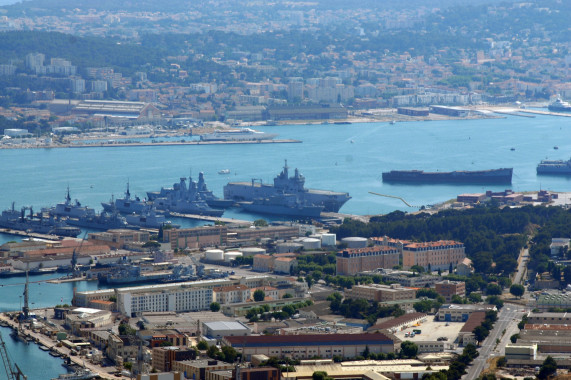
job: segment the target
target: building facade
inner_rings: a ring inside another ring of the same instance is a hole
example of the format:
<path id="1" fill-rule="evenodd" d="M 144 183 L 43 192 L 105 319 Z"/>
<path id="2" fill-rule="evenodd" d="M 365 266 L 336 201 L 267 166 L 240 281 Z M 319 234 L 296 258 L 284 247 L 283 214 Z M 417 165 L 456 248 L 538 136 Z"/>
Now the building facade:
<path id="1" fill-rule="evenodd" d="M 463 244 L 455 241 L 438 241 L 436 242 L 412 243 L 404 246 L 402 251 L 403 265 L 404 269 L 409 269 L 414 265 L 420 266 L 429 271 L 438 270 L 448 270 L 451 264 L 454 268 L 466 257 L 465 252 L 465 248 Z"/>
<path id="2" fill-rule="evenodd" d="M 227 237 L 227 228 L 223 226 L 212 226 L 210 227 L 187 228 L 179 229 L 168 229 L 163 231 L 163 242 L 171 244 L 171 249 L 183 249 L 187 248 L 196 249 L 207 247 L 222 245 L 226 245 Z"/>
<path id="3" fill-rule="evenodd" d="M 356 285 L 346 292 L 345 293 L 348 298 L 361 298 L 373 301 L 381 302 L 403 300 L 416 298 L 416 291 L 417 290 L 403 287 L 399 284 L 384 285 L 378 284 L 370 284 L 366 285 Z"/>
<path id="4" fill-rule="evenodd" d="M 246 360 L 250 360 L 251 356 L 261 354 L 269 357 L 303 359 L 316 357 L 329 358 L 336 356 L 347 358 L 352 358 L 357 356 L 367 349 L 372 353 L 385 353 L 394 352 L 394 341 L 383 333 L 373 334 L 319 334 L 297 335 L 265 336 L 224 337 L 221 344 L 230 346 L 243 353 Z"/>
<path id="5" fill-rule="evenodd" d="M 373 246 L 375 247 L 347 249 L 337 253 L 337 275 L 354 275 L 360 272 L 374 270 L 380 268 L 392 268 L 399 265 L 399 251 L 394 248 L 383 246 Z"/>
<path id="6" fill-rule="evenodd" d="M 457 295 L 462 298 L 465 297 L 466 292 L 465 287 L 465 282 L 461 281 L 455 281 L 446 280 L 435 283 L 435 289 L 438 294 L 444 297 L 447 302 L 450 302 L 453 296 Z"/>

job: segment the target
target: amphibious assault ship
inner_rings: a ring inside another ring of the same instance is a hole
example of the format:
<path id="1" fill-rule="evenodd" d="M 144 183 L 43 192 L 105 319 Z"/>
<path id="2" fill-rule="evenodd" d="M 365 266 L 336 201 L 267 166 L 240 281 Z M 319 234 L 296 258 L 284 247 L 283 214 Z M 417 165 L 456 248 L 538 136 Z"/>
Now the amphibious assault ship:
<path id="1" fill-rule="evenodd" d="M 497 169 L 474 171 L 431 172 L 425 172 L 421 170 L 413 170 L 405 171 L 395 170 L 388 172 L 383 172 L 382 175 L 383 182 L 392 183 L 422 183 L 426 184 L 435 183 L 459 183 L 488 184 L 492 183 L 509 184 L 512 180 L 513 168 L 502 168 Z"/>
<path id="2" fill-rule="evenodd" d="M 296 167 L 294 176 L 289 177 L 289 170 L 286 159 L 282 172 L 274 178 L 274 184 L 265 184 L 258 182 L 254 179 L 250 182 L 230 182 L 224 188 L 224 198 L 238 202 L 246 201 L 251 202 L 261 199 L 272 199 L 275 204 L 275 198 L 283 197 L 286 195 L 294 195 L 298 198 L 296 203 L 305 206 L 321 206 L 325 212 L 338 212 L 341 207 L 351 198 L 348 193 L 323 190 L 309 189 L 304 188 L 305 178 Z M 261 201 L 256 201 L 259 205 Z M 275 214 L 280 214 L 280 212 L 275 212 Z"/>

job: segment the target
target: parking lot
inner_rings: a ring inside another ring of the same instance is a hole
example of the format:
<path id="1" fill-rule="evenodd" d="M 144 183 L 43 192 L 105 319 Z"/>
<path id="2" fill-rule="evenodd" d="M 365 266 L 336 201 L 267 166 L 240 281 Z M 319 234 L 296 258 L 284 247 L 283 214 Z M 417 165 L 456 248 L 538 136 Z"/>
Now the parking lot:
<path id="1" fill-rule="evenodd" d="M 446 337 L 448 343 L 453 343 L 456 339 L 460 330 L 464 324 L 463 322 L 441 322 L 430 320 L 419 324 L 419 326 L 411 326 L 401 331 L 399 331 L 395 334 L 400 340 L 419 341 L 437 341 L 439 337 Z M 410 335 L 414 330 L 421 330 L 421 334 L 416 334 L 413 338 Z M 409 338 L 404 336 L 409 332 Z"/>

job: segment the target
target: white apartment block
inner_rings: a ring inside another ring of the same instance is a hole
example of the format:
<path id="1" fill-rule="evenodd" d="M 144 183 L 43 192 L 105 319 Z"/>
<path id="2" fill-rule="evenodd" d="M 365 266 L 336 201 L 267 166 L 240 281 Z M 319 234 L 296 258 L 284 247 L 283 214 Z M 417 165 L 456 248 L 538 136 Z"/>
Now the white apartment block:
<path id="1" fill-rule="evenodd" d="M 237 303 L 246 302 L 251 296 L 251 291 L 249 287 L 245 285 L 234 285 L 232 286 L 219 287 L 213 289 L 214 297 L 215 301 L 222 305 L 233 303 Z"/>
<path id="2" fill-rule="evenodd" d="M 130 316 L 143 312 L 163 312 L 167 311 L 182 312 L 208 310 L 213 300 L 213 292 L 211 289 L 197 288 L 182 288 L 159 292 L 133 293 L 118 293 L 117 303 L 119 311 L 123 314 Z"/>

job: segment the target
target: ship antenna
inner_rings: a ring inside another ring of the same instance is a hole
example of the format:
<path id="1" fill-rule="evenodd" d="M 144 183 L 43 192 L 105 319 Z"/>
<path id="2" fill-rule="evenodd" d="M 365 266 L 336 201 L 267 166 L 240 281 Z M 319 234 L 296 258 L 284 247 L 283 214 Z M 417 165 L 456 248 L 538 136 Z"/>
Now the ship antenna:
<path id="1" fill-rule="evenodd" d="M 67 187 L 67 192 L 66 199 L 68 202 L 71 201 L 70 193 L 69 188 L 69 184 Z"/>
<path id="2" fill-rule="evenodd" d="M 129 179 L 128 178 L 127 187 L 126 196 L 129 197 L 130 197 L 129 183 Z"/>
<path id="3" fill-rule="evenodd" d="M 23 309 L 24 319 L 27 320 L 29 316 L 29 267 L 29 263 L 27 263 L 26 272 L 26 280 L 24 292 L 24 305 Z"/>

